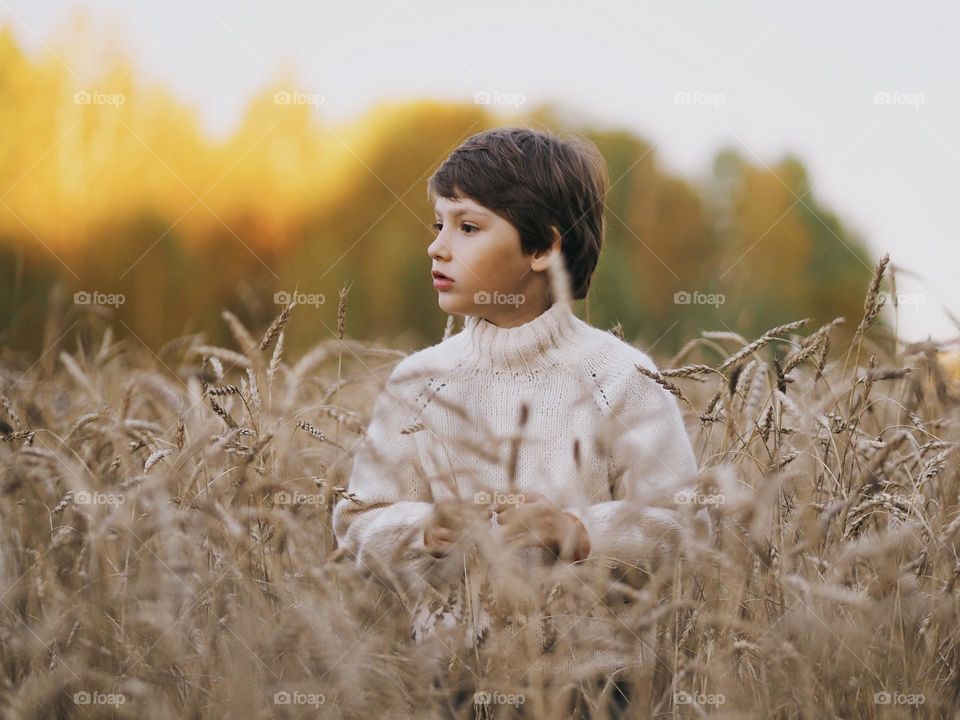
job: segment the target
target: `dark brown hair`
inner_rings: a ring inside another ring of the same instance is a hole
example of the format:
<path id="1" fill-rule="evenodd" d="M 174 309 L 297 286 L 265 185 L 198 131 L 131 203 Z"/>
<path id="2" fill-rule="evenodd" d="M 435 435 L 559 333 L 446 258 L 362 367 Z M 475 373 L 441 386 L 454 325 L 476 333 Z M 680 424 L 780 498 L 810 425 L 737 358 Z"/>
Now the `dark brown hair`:
<path id="1" fill-rule="evenodd" d="M 522 251 L 528 255 L 552 245 L 551 226 L 556 226 L 561 235 L 561 250 L 570 279 L 570 291 L 574 299 L 585 298 L 599 257 L 605 232 L 604 203 L 609 184 L 605 161 L 592 142 L 575 135 L 564 136 L 520 127 L 508 127 L 489 130 L 472 136 L 457 147 L 428 180 L 428 199 L 467 197 L 508 220 L 519 232 Z"/>

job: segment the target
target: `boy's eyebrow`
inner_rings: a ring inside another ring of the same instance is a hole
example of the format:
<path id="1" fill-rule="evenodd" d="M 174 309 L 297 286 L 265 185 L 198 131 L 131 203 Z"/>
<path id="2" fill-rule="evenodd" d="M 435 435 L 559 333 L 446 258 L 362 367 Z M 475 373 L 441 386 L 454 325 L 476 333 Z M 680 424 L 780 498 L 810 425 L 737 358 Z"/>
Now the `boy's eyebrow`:
<path id="1" fill-rule="evenodd" d="M 484 216 L 488 214 L 484 211 L 479 209 L 469 208 L 459 208 L 451 211 L 451 216 L 456 217 L 463 214 L 471 213 Z M 435 214 L 440 215 L 439 211 L 434 207 Z"/>

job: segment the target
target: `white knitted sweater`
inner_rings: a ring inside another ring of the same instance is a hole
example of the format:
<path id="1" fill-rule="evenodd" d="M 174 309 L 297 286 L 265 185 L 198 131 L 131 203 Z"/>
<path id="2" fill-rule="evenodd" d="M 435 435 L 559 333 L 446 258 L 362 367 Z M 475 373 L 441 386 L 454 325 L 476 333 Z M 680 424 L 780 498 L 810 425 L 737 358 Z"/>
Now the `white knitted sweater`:
<path id="1" fill-rule="evenodd" d="M 612 334 L 583 322 L 563 302 L 556 302 L 537 318 L 514 328 L 499 327 L 478 316 L 466 316 L 463 331 L 407 357 L 396 366 L 376 401 L 368 430 L 356 454 L 347 489 L 360 501 L 339 500 L 334 509 L 333 526 L 338 542 L 369 568 L 386 568 L 419 599 L 414 612 L 413 638 L 422 643 L 440 625 L 450 626 L 463 615 L 465 593 L 477 635 L 490 623 L 474 583 L 470 589 L 448 585 L 452 607 L 443 608 L 424 592 L 435 560 L 423 549 L 423 528 L 436 500 L 450 498 L 452 485 L 461 499 L 472 500 L 481 492 L 538 492 L 581 519 L 591 540 L 591 557 L 612 558 L 651 569 L 676 557 L 681 528 L 670 506 L 676 491 L 692 489 L 698 466 L 675 398 L 635 368 L 657 369 L 647 354 Z M 542 657 L 537 666 L 547 674 L 564 673 L 584 658 L 606 671 L 651 661 L 652 632 L 628 632 L 638 639 L 633 653 L 597 651 L 585 657 Z M 519 551 L 531 578 L 542 578 L 555 561 L 546 550 L 530 548 Z M 589 619 L 592 634 L 623 635 L 622 621 L 610 616 Z M 522 403 L 529 407 L 514 468 L 515 486 L 508 485 L 512 438 L 517 435 Z M 473 441 L 470 448 L 452 441 L 460 436 Z"/>

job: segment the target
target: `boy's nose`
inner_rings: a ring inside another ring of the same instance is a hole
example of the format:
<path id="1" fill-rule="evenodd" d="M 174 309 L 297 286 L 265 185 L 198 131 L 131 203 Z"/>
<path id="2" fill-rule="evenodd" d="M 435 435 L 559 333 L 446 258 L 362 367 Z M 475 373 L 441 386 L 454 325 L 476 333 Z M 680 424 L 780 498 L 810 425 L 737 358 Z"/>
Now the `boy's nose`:
<path id="1" fill-rule="evenodd" d="M 428 246 L 427 251 L 431 259 L 445 259 L 449 258 L 449 253 L 442 239 L 442 233 Z"/>

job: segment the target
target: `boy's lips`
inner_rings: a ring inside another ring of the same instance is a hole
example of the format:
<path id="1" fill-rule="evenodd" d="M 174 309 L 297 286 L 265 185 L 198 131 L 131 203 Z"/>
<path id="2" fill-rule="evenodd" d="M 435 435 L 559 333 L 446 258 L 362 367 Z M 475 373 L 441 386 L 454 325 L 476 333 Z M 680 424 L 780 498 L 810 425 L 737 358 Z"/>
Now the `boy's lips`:
<path id="1" fill-rule="evenodd" d="M 453 279 L 437 270 L 432 270 L 433 285 L 436 290 L 443 292 L 450 290 L 455 283 Z"/>

